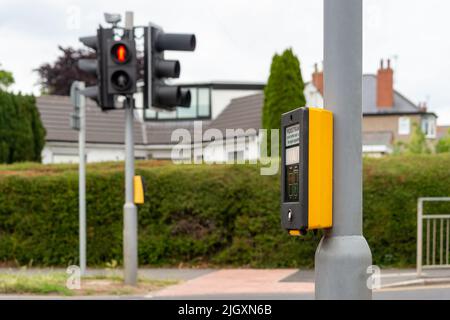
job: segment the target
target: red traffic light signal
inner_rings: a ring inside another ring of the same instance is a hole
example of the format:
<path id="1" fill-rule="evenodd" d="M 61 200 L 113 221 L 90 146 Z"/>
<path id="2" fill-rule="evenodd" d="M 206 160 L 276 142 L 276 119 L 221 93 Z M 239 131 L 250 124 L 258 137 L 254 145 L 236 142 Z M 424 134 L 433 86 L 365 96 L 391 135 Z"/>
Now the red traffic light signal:
<path id="1" fill-rule="evenodd" d="M 135 44 L 134 39 L 122 39 L 120 40 L 113 40 L 109 42 L 109 48 L 106 52 L 109 54 L 108 61 L 108 72 L 107 76 L 108 82 L 108 94 L 125 95 L 136 93 L 136 84 L 138 67 L 137 64 Z"/>
<path id="2" fill-rule="evenodd" d="M 112 57 L 115 62 L 118 63 L 122 64 L 127 62 L 130 58 L 130 53 L 127 46 L 122 43 L 118 43 L 113 46 L 112 45 L 111 51 Z"/>

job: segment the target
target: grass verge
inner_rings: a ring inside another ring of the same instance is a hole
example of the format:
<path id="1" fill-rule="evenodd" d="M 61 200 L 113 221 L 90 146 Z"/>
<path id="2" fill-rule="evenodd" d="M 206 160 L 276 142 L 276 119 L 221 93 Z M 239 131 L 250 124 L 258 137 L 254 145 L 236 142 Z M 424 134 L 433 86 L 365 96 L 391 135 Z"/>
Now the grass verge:
<path id="1" fill-rule="evenodd" d="M 157 280 L 145 278 L 140 278 L 136 287 L 124 285 L 122 277 L 114 275 L 100 275 L 81 277 L 80 289 L 69 289 L 66 284 L 68 278 L 68 274 L 55 272 L 51 273 L 26 274 L 19 272 L 17 273 L 6 273 L 0 274 L 0 294 L 35 295 L 81 296 L 86 295 L 135 295 L 143 294 L 163 288 L 167 286 L 177 284 L 179 281 L 171 280 Z"/>

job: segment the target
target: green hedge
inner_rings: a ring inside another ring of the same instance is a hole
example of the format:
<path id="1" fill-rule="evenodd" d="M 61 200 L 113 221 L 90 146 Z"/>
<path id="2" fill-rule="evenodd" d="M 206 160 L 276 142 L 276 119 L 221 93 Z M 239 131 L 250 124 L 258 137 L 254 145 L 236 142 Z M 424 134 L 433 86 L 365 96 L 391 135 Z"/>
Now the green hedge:
<path id="1" fill-rule="evenodd" d="M 139 261 L 141 265 L 227 265 L 261 267 L 287 267 L 312 266 L 316 246 L 320 237 L 311 234 L 304 238 L 288 236 L 280 227 L 279 214 L 279 176 L 261 176 L 257 166 L 243 165 L 173 165 L 169 163 L 154 165 L 150 162 L 138 162 L 137 173 L 143 175 L 146 182 L 146 203 L 139 207 Z M 78 262 L 78 182 L 76 166 L 63 166 L 64 170 L 58 170 L 59 166 L 38 166 L 15 165 L 0 167 L 0 261 L 27 264 L 60 266 Z M 450 154 L 435 156 L 403 156 L 364 160 L 364 231 L 372 250 L 374 263 L 385 266 L 411 266 L 415 263 L 416 199 L 420 196 L 450 196 Z M 89 265 L 103 266 L 112 260 L 122 261 L 122 231 L 123 179 L 122 164 L 88 165 L 87 192 L 88 239 L 87 248 Z M 427 207 L 428 211 L 450 212 L 450 204 L 445 207 Z"/>

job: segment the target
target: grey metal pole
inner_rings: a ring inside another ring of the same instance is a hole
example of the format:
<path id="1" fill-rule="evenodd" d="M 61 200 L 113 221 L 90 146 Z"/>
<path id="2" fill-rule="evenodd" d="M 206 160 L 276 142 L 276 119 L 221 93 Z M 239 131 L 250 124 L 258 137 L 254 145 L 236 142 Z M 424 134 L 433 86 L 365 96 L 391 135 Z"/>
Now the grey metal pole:
<path id="1" fill-rule="evenodd" d="M 133 99 L 129 97 L 126 101 L 125 116 L 126 125 L 125 132 L 125 192 L 124 219 L 123 239 L 124 251 L 124 280 L 126 285 L 136 285 L 137 281 L 137 267 L 138 263 L 137 254 L 137 208 L 134 202 L 134 187 L 133 183 L 134 171 L 134 156 L 133 121 Z"/>
<path id="2" fill-rule="evenodd" d="M 137 275 L 138 257 L 137 252 L 138 248 L 137 237 L 137 208 L 134 202 L 134 186 L 133 182 L 134 176 L 134 148 L 133 125 L 134 101 L 133 97 L 127 97 L 124 103 L 125 109 L 125 194 L 124 217 L 123 242 L 124 258 L 124 281 L 126 285 L 137 285 Z M 133 12 L 126 12 L 125 19 L 125 28 L 131 31 L 130 33 L 133 37 Z"/>
<path id="3" fill-rule="evenodd" d="M 315 259 L 315 299 L 372 299 L 372 292 L 367 283 L 368 278 L 367 269 L 372 263 L 370 248 L 362 234 L 362 0 L 324 0 L 324 107 L 334 113 L 333 226 L 322 239 L 317 249 Z"/>
<path id="4" fill-rule="evenodd" d="M 423 202 L 422 198 L 418 198 L 417 209 L 417 240 L 416 267 L 417 277 L 421 277 L 422 275 L 422 249 L 423 239 L 422 241 L 423 233 L 423 222 L 422 218 L 423 212 Z"/>
<path id="5" fill-rule="evenodd" d="M 80 91 L 85 89 L 85 82 L 78 82 L 78 89 L 76 94 L 78 95 L 80 118 L 79 143 L 79 244 L 80 266 L 81 275 L 85 275 L 86 269 L 86 195 L 86 156 L 85 151 L 86 129 L 86 118 L 85 114 L 86 106 L 86 98 Z"/>

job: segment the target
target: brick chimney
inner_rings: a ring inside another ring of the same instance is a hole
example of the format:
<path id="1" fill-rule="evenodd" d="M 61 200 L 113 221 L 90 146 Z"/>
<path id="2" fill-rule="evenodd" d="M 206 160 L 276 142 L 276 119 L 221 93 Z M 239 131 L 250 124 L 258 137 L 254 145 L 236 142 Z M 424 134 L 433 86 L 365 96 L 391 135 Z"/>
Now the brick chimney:
<path id="1" fill-rule="evenodd" d="M 420 112 L 427 112 L 427 103 L 425 102 L 419 102 L 418 107 Z"/>
<path id="2" fill-rule="evenodd" d="M 383 65 L 383 60 L 381 60 L 380 67 L 377 74 L 377 101 L 376 101 L 378 109 L 390 109 L 393 107 L 394 103 L 393 77 L 393 71 L 390 65 L 390 61 L 388 58 L 386 69 Z"/>
<path id="3" fill-rule="evenodd" d="M 319 73 L 318 69 L 317 62 L 314 66 L 314 71 L 312 75 L 312 81 L 313 85 L 317 88 L 321 95 L 323 96 L 323 71 L 320 71 Z"/>

